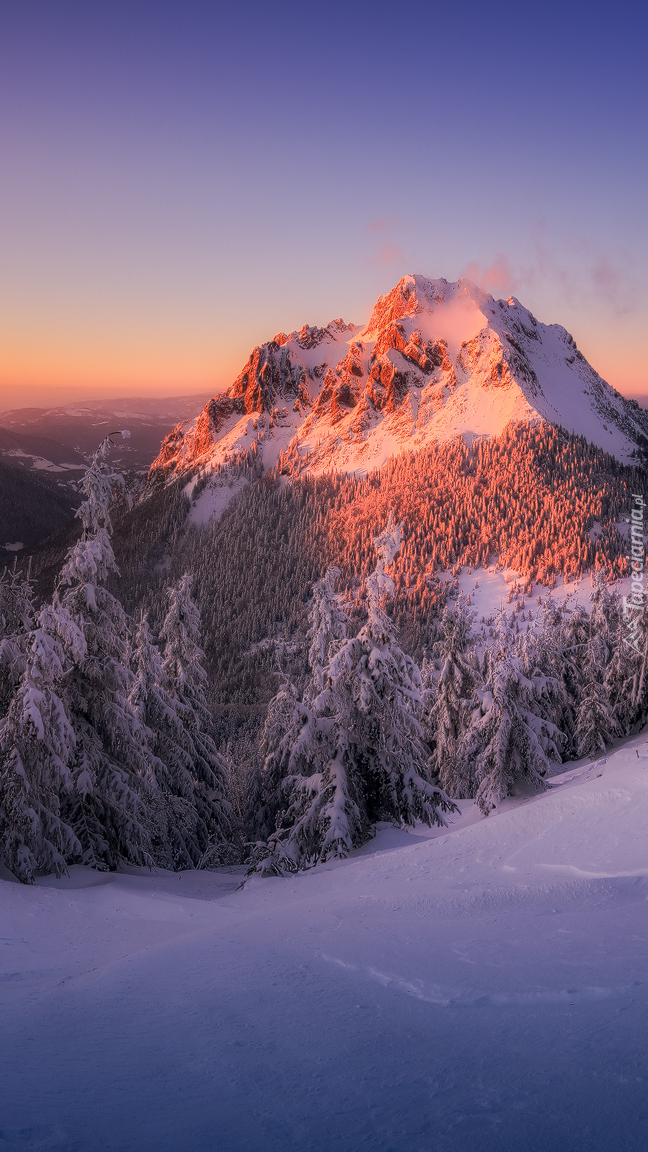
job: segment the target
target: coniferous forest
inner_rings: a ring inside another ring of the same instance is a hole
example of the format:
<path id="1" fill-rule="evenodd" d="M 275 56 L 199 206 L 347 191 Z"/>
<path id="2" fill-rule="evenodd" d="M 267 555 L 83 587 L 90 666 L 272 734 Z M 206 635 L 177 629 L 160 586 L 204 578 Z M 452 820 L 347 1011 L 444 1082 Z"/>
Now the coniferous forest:
<path id="1" fill-rule="evenodd" d="M 110 463 L 111 441 L 104 442 L 86 473 L 76 536 L 37 552 L 29 567 L 6 569 L 0 582 L 2 807 L 0 813 L 3 861 L 22 880 L 81 861 L 106 870 L 125 862 L 179 869 L 247 862 L 251 869 L 281 873 L 346 853 L 369 838 L 376 820 L 439 822 L 457 797 L 474 797 L 484 815 L 520 788 L 540 790 L 562 761 L 597 754 L 646 720 L 645 651 L 628 645 L 621 598 L 612 581 L 628 572 L 628 512 L 634 495 L 648 497 L 645 475 L 552 426 L 519 426 L 469 447 L 460 439 L 392 459 L 381 470 L 361 478 L 337 475 L 288 481 L 279 471 L 261 479 L 245 467 L 196 478 L 193 502 L 209 484 L 249 480 L 218 519 L 197 527 L 180 482 L 129 495 Z M 481 619 L 458 587 L 458 574 L 490 565 L 516 572 L 500 610 Z M 552 588 L 590 572 L 590 606 L 551 596 Z"/>

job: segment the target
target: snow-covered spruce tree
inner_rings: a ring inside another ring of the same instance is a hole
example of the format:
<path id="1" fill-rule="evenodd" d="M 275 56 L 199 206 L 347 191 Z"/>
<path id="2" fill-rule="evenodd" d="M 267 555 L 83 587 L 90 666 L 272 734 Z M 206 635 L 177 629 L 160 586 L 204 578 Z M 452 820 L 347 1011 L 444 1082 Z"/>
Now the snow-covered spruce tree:
<path id="1" fill-rule="evenodd" d="M 471 725 L 461 742 L 457 758 L 457 784 L 463 796 L 474 796 L 482 812 L 486 815 L 517 786 L 524 783 L 538 789 L 546 787 L 543 779 L 551 760 L 561 763 L 559 748 L 564 738 L 553 723 L 541 715 L 540 701 L 548 689 L 546 677 L 525 676 L 521 657 L 515 652 L 510 631 L 506 626 L 501 630 L 487 666 L 483 690 L 477 689 L 476 706 Z"/>
<path id="2" fill-rule="evenodd" d="M 0 717 L 6 713 L 15 690 L 26 667 L 26 659 L 30 633 L 34 626 L 34 599 L 33 586 L 29 569 L 26 574 L 19 570 L 16 559 L 11 569 L 5 569 L 0 576 Z"/>
<path id="3" fill-rule="evenodd" d="M 433 744 L 433 750 L 429 765 L 433 775 L 439 779 L 439 783 L 450 796 L 457 795 L 455 777 L 457 750 L 460 739 L 470 719 L 470 703 L 477 685 L 479 674 L 474 664 L 469 661 L 470 635 L 475 616 L 461 595 L 456 601 L 447 603 L 441 621 L 441 638 L 435 650 L 441 663 L 440 673 L 434 674 L 432 662 L 428 662 L 423 671 L 425 689 L 423 698 L 425 706 L 424 733 Z"/>
<path id="4" fill-rule="evenodd" d="M 270 702 L 259 746 L 259 752 L 262 762 L 251 782 L 246 811 L 245 825 L 250 837 L 248 846 L 254 849 L 250 858 L 253 862 L 268 857 L 267 843 L 276 830 L 286 803 L 283 793 L 283 781 L 290 773 L 291 752 L 305 723 L 314 718 L 311 710 L 301 702 L 297 688 L 285 675 L 277 692 Z"/>
<path id="5" fill-rule="evenodd" d="M 308 658 L 313 680 L 307 689 L 312 697 L 318 695 L 324 687 L 324 673 L 329 661 L 332 643 L 346 639 L 348 623 L 348 618 L 339 605 L 334 592 L 334 582 L 340 575 L 340 570 L 335 566 L 330 566 L 322 579 L 314 586 L 313 599 L 309 620 L 309 647 Z"/>
<path id="6" fill-rule="evenodd" d="M 151 830 L 151 853 L 156 864 L 173 870 L 194 867 L 206 844 L 206 830 L 192 803 L 194 789 L 191 758 L 184 748 L 184 731 L 173 702 L 163 687 L 164 679 L 160 655 L 150 636 L 147 620 L 143 617 L 137 630 L 133 660 L 136 682 L 129 694 L 130 702 L 148 734 L 148 745 L 154 757 L 153 768 L 158 788 L 150 800 Z"/>
<path id="7" fill-rule="evenodd" d="M 212 733 L 213 721 L 206 702 L 207 673 L 204 668 L 204 653 L 200 645 L 200 618 L 198 609 L 191 596 L 192 577 L 186 573 L 168 592 L 169 606 L 161 631 L 164 648 L 162 667 L 164 687 L 182 729 L 182 739 L 177 727 L 178 747 L 188 755 L 191 765 L 187 766 L 191 779 L 191 802 L 201 823 L 196 826 L 196 837 L 190 853 L 193 860 L 199 845 L 203 849 L 194 866 L 208 869 L 237 860 L 237 849 L 232 843 L 231 807 L 226 797 L 227 764 L 216 748 Z M 161 759 L 167 768 L 165 790 L 188 800 L 189 781 L 181 772 L 181 761 L 175 753 L 171 764 L 164 758 L 164 732 L 160 743 L 156 744 Z"/>
<path id="8" fill-rule="evenodd" d="M 323 771 L 330 756 L 327 739 L 331 732 L 330 717 L 317 717 L 312 705 L 323 689 L 326 671 L 333 649 L 346 639 L 349 619 L 339 605 L 334 592 L 334 583 L 341 573 L 337 567 L 330 566 L 321 580 L 314 585 L 309 617 L 308 646 L 308 662 L 312 677 L 305 687 L 302 701 L 294 684 L 285 675 L 276 696 L 270 702 L 259 749 L 263 760 L 263 767 L 256 775 L 250 792 L 246 822 L 256 842 L 255 854 L 264 859 L 263 869 L 267 872 L 279 872 L 296 867 L 294 859 L 282 854 L 281 839 L 273 839 L 273 852 L 269 858 L 266 843 L 281 821 L 287 800 L 283 781 L 294 774 L 299 760 L 301 744 L 312 737 L 316 745 L 315 754 L 305 758 L 302 774 L 314 779 L 316 763 Z"/>
<path id="9" fill-rule="evenodd" d="M 40 613 L 35 627 L 28 636 L 24 670 L 7 715 L 0 723 L 0 858 L 20 881 L 31 884 L 37 870 L 63 875 L 70 859 L 80 855 L 81 847 L 69 823 L 61 816 L 61 800 L 70 791 L 72 783 L 69 765 L 74 755 L 76 744 L 75 736 L 64 701 L 64 678 L 70 667 L 70 657 L 81 661 L 85 655 L 84 636 L 63 608 L 46 606 Z"/>
<path id="10" fill-rule="evenodd" d="M 578 707 L 582 696 L 587 645 L 590 637 L 589 616 L 584 607 L 576 603 L 572 607 L 571 598 L 567 598 L 561 610 L 560 638 L 559 649 L 561 664 L 562 681 L 565 689 L 567 705 L 566 723 L 560 726 L 568 739 L 568 753 L 571 758 L 578 757 L 578 742 L 576 731 Z"/>
<path id="11" fill-rule="evenodd" d="M 598 569 L 592 578 L 593 588 L 590 600 L 587 643 L 581 648 L 582 683 L 576 721 L 577 751 L 578 756 L 594 756 L 605 749 L 621 731 L 621 726 L 616 723 L 610 690 L 613 671 L 610 666 L 613 661 L 620 624 L 620 605 L 618 596 L 608 590 L 604 570 Z"/>
<path id="12" fill-rule="evenodd" d="M 613 717 L 613 727 L 619 735 L 629 735 L 636 724 L 642 722 L 648 714 L 648 597 L 631 595 L 626 597 L 619 608 L 617 629 L 612 654 L 605 673 L 605 682 Z"/>
<path id="13" fill-rule="evenodd" d="M 127 617 L 121 605 L 105 586 L 110 574 L 117 571 L 111 541 L 110 507 L 114 491 L 123 485 L 123 478 L 114 472 L 107 457 L 113 442 L 107 437 L 94 456 L 81 484 L 85 499 L 77 513 L 82 523 L 82 537 L 69 551 L 55 587 L 52 610 L 67 613 L 84 637 L 84 655 L 71 651 L 64 637 L 63 647 L 71 666 L 65 680 L 65 703 L 77 743 L 71 763 L 72 790 L 64 795 L 64 815 L 81 845 L 80 861 L 106 871 L 125 861 L 142 865 L 151 863 L 150 844 L 151 802 L 155 792 L 155 778 L 147 742 L 148 734 L 128 699 L 136 679 L 130 669 L 131 650 Z"/>
<path id="14" fill-rule="evenodd" d="M 221 753 L 225 763 L 227 779 L 227 796 L 231 805 L 233 824 L 236 835 L 244 829 L 249 806 L 249 798 L 261 766 L 258 739 L 250 733 L 246 733 L 235 741 L 230 738 Z M 241 835 L 240 848 L 244 847 Z"/>
<path id="15" fill-rule="evenodd" d="M 589 623 L 590 635 L 598 637 L 599 645 L 599 656 L 603 658 L 605 668 L 609 662 L 619 625 L 620 605 L 618 593 L 608 587 L 604 569 L 597 569 L 592 577 L 592 592 L 590 598 Z"/>
<path id="16" fill-rule="evenodd" d="M 635 718 L 634 722 L 644 728 L 648 720 L 648 612 L 645 605 L 643 616 L 643 648 L 640 659 L 638 660 L 632 680 L 632 699 L 635 712 Z"/>
<path id="17" fill-rule="evenodd" d="M 523 674 L 535 685 L 535 710 L 539 717 L 547 721 L 562 733 L 564 749 L 572 749 L 575 725 L 574 712 L 569 700 L 564 680 L 563 627 L 564 607 L 555 603 L 551 595 L 546 595 L 540 606 L 535 628 L 531 628 L 516 642 L 516 654 L 520 656 Z"/>
<path id="18" fill-rule="evenodd" d="M 375 821 L 443 823 L 442 812 L 455 808 L 447 796 L 430 782 L 420 723 L 420 674 L 414 662 L 400 650 L 393 625 L 383 607 L 395 590 L 384 568 L 391 563 L 403 537 L 390 518 L 386 530 L 374 541 L 379 563 L 367 582 L 369 615 L 366 623 L 356 638 L 330 641 L 328 661 L 321 674 L 322 690 L 316 695 L 307 690 L 301 703 L 295 702 L 292 687 L 286 687 L 275 703 L 274 727 L 285 732 L 277 746 L 268 750 L 264 768 L 268 785 L 266 816 L 275 815 L 276 829 L 268 838 L 265 858 L 259 865 L 260 871 L 278 872 L 311 866 L 332 857 L 343 857 L 366 840 Z M 323 651 L 317 635 L 319 628 L 329 629 L 320 605 L 328 590 L 320 584 L 315 593 L 311 618 L 310 653 Z"/>
<path id="19" fill-rule="evenodd" d="M 606 640 L 596 631 L 591 637 L 587 647 L 584 668 L 584 677 L 581 696 L 577 712 L 576 731 L 578 756 L 588 756 L 593 757 L 599 752 L 605 752 L 606 747 L 612 742 L 616 728 L 613 709 L 611 705 L 608 685 L 606 681 L 606 660 L 608 653 Z"/>

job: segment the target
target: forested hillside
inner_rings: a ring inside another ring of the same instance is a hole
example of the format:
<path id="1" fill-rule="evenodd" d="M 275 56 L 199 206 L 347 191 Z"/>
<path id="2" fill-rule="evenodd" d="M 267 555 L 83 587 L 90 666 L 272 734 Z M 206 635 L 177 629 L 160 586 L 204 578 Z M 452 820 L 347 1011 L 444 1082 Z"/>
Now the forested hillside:
<path id="1" fill-rule="evenodd" d="M 20 878 L 30 882 L 39 869 L 61 871 L 78 859 L 105 870 L 123 862 L 206 867 L 241 858 L 263 871 L 290 872 L 361 846 L 380 820 L 442 822 L 455 797 L 475 797 L 484 816 L 519 787 L 542 788 L 553 763 L 602 750 L 646 718 L 646 605 L 638 594 L 626 610 L 606 580 L 629 573 L 628 555 L 644 557 L 643 519 L 648 490 L 644 473 L 551 426 L 522 424 L 468 446 L 461 438 L 398 457 L 365 478 L 337 474 L 288 480 L 277 471 L 259 479 L 253 462 L 196 475 L 191 484 L 152 485 L 129 510 L 123 478 L 107 461 L 113 442 L 107 437 L 84 476 L 80 538 L 63 536 L 40 553 L 39 590 L 25 568 L 3 573 L 0 583 L 0 836 L 5 864 Z M 462 567 L 477 571 L 487 564 L 517 572 L 505 607 L 480 620 L 457 584 Z M 589 610 L 569 600 L 527 603 L 532 585 L 550 588 L 589 569 L 593 578 Z M 190 514 L 207 487 L 235 485 L 223 515 L 201 524 Z"/>
<path id="2" fill-rule="evenodd" d="M 80 502 L 80 495 L 68 484 L 61 484 L 58 480 L 38 472 L 23 471 L 0 460 L 0 557 L 6 544 L 20 544 L 28 548 L 62 527 L 69 522 Z"/>
<path id="3" fill-rule="evenodd" d="M 190 570 L 194 575 L 194 593 L 200 607 L 211 682 L 210 695 L 221 740 L 225 742 L 240 730 L 257 733 L 281 669 L 298 678 L 305 672 L 304 639 L 313 584 L 332 563 L 341 570 L 338 586 L 355 630 L 365 621 L 366 577 L 373 566 L 373 540 L 392 510 L 403 526 L 404 543 L 394 562 L 395 597 L 390 609 L 406 651 L 420 661 L 432 645 L 445 602 L 459 568 L 495 564 L 521 573 L 520 592 L 533 581 L 552 588 L 556 581 L 602 567 L 612 579 L 627 573 L 625 526 L 632 491 L 648 493 L 644 470 L 623 466 L 599 449 L 550 425 L 532 426 L 520 424 L 497 438 L 480 439 L 469 448 L 461 439 L 397 457 L 365 478 L 337 474 L 287 481 L 275 473 L 244 487 L 218 519 L 198 528 L 187 517 L 191 505 L 178 484 L 154 490 L 119 522 L 114 545 L 122 575 L 117 585 L 130 611 L 145 603 L 153 621 L 160 618 L 163 590 L 168 580 Z M 225 485 L 237 478 L 234 471 L 224 469 L 214 479 Z M 213 473 L 201 483 L 214 483 Z"/>

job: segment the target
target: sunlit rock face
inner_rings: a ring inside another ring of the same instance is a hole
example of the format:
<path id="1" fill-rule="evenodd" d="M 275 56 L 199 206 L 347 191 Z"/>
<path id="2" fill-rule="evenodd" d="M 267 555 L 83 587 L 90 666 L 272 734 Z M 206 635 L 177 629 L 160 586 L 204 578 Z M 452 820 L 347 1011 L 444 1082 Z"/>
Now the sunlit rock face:
<path id="1" fill-rule="evenodd" d="M 586 438 L 625 462 L 636 460 L 638 449 L 647 445 L 648 415 L 605 383 L 577 350 L 572 337 L 559 325 L 542 325 L 517 299 L 496 300 L 465 279 L 453 283 L 410 274 L 377 302 L 365 327 L 334 320 L 324 328 L 304 326 L 298 332 L 280 333 L 254 350 L 240 374 L 225 394 L 213 398 L 195 420 L 178 425 L 166 439 L 151 470 L 151 481 L 236 462 L 254 460 L 257 473 L 277 466 L 285 474 L 319 473 L 331 470 L 363 472 L 382 465 L 390 456 L 460 435 L 469 438 L 497 435 L 512 421 L 549 421 Z"/>

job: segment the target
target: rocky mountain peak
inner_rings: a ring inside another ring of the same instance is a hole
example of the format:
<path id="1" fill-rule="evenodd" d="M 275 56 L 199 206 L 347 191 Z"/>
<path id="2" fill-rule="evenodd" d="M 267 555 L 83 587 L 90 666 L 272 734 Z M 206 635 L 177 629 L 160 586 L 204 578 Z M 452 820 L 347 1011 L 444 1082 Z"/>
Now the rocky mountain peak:
<path id="1" fill-rule="evenodd" d="M 154 478 L 253 461 L 255 469 L 279 467 L 283 472 L 362 471 L 381 466 L 391 455 L 459 435 L 470 438 L 500 434 L 510 422 L 547 421 L 577 433 L 625 461 L 637 460 L 639 451 L 648 447 L 648 415 L 605 383 L 577 349 L 572 337 L 559 325 L 542 325 L 517 299 L 495 300 L 466 278 L 455 282 L 409 274 L 377 301 L 365 328 L 336 319 L 323 328 L 308 325 L 257 346 L 229 390 L 213 398 L 195 420 L 178 426 L 165 441 L 151 472 Z"/>

